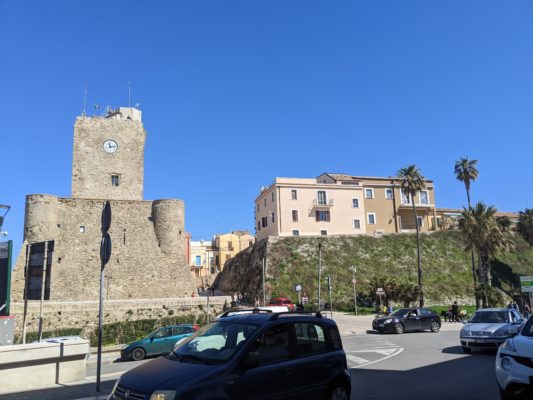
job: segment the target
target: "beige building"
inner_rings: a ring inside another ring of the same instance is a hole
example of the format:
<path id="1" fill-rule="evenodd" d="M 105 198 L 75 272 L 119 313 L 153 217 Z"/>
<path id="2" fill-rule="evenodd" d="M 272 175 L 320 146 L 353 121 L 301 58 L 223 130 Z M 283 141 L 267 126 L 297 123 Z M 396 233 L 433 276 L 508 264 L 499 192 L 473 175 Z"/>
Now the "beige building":
<path id="1" fill-rule="evenodd" d="M 209 241 L 202 240 L 200 241 L 190 241 L 190 258 L 189 263 L 192 276 L 202 278 L 216 272 L 216 261 L 219 256 L 218 250 L 214 245 L 213 241 L 209 240 Z"/>
<path id="2" fill-rule="evenodd" d="M 408 232 L 415 229 L 411 199 L 401 191 L 399 178 L 364 177 L 341 174 L 331 174 L 325 173 L 316 178 L 276 178 L 273 184 L 262 190 L 255 202 L 255 219 L 256 235 L 258 240 L 270 236 L 294 236 L 373 234 Z M 414 201 L 418 217 L 418 223 L 422 231 L 433 229 L 435 214 L 435 202 L 433 181 L 425 180 L 426 188 L 416 195 Z"/>
<path id="3" fill-rule="evenodd" d="M 233 231 L 230 233 L 216 235 L 214 240 L 218 253 L 218 257 L 215 257 L 217 268 L 217 272 L 222 271 L 226 261 L 234 256 L 241 251 L 253 245 L 256 238 L 247 231 Z"/>

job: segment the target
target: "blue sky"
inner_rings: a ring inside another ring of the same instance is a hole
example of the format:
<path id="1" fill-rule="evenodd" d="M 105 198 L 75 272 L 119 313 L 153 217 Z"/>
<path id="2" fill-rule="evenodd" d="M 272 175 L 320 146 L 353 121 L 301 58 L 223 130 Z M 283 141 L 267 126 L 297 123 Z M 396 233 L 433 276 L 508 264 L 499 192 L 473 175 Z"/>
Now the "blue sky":
<path id="1" fill-rule="evenodd" d="M 196 240 L 210 238 L 212 234 L 241 229 L 254 230 L 253 201 L 262 185 L 269 185 L 275 177 L 315 177 L 324 172 L 340 172 L 357 175 L 390 176 L 406 165 L 415 163 L 426 177 L 435 180 L 438 207 L 461 207 L 465 202 L 464 186 L 453 177 L 453 162 L 463 156 L 479 159 L 480 178 L 472 185 L 472 201 L 483 201 L 507 212 L 532 208 L 533 180 L 533 2 L 523 0 L 373 1 L 252 0 L 234 1 L 0 1 L 0 136 L 2 176 L 0 203 L 13 206 L 4 223 L 17 252 L 22 242 L 25 194 L 38 192 L 70 197 L 73 124 L 83 107 L 83 83 L 88 83 L 88 113 L 93 114 L 94 104 L 116 107 L 128 104 L 128 82 L 132 82 L 132 103 L 140 103 L 148 136 L 145 154 L 145 199 L 180 198 L 186 202 L 186 228 Z"/>

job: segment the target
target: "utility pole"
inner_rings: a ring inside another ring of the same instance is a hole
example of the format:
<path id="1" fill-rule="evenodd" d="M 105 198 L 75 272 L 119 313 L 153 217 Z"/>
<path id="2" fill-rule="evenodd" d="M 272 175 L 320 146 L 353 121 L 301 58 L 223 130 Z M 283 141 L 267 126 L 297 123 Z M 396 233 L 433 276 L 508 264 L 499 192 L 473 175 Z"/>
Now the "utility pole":
<path id="1" fill-rule="evenodd" d="M 328 290 L 329 296 L 330 314 L 332 320 L 333 318 L 333 312 L 332 293 L 332 278 L 329 276 L 327 276 Z"/>

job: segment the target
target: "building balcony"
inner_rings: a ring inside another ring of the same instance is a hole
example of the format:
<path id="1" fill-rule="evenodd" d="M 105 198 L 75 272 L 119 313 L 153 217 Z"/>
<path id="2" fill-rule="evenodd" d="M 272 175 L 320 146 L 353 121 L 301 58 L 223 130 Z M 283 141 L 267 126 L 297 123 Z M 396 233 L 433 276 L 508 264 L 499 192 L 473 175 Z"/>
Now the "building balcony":
<path id="1" fill-rule="evenodd" d="M 326 201 L 320 200 L 315 198 L 313 201 L 312 208 L 329 208 L 333 206 L 334 204 L 334 200 L 332 199 L 330 199 Z"/>
<path id="2" fill-rule="evenodd" d="M 415 203 L 415 208 L 421 208 L 423 209 L 434 208 L 434 205 L 432 204 L 427 204 Z M 412 203 L 402 203 L 404 202 L 400 203 L 399 208 L 411 208 L 412 210 Z"/>

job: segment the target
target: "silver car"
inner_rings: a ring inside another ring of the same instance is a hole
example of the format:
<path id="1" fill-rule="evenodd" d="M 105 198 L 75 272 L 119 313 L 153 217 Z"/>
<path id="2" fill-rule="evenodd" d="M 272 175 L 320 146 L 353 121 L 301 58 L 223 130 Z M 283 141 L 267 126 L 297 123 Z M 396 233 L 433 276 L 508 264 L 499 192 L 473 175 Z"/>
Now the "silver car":
<path id="1" fill-rule="evenodd" d="M 460 339 L 462 348 L 464 353 L 470 353 L 473 348 L 489 348 L 496 349 L 508 338 L 513 335 L 509 329 L 513 326 L 521 326 L 524 321 L 518 310 L 503 308 L 478 309 L 465 324 L 460 332 Z"/>

